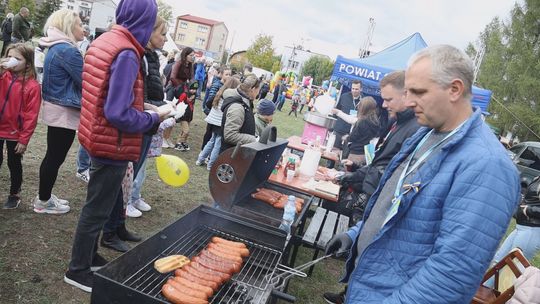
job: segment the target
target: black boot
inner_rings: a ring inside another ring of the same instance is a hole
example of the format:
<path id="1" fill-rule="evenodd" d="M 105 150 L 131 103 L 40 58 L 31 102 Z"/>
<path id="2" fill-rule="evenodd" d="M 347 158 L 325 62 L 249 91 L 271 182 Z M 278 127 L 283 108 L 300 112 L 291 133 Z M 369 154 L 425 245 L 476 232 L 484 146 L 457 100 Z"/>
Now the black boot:
<path id="1" fill-rule="evenodd" d="M 142 239 L 142 237 L 138 236 L 138 235 L 127 230 L 127 229 L 124 223 L 121 226 L 117 228 L 117 234 L 120 240 L 125 241 L 136 242 L 140 242 Z"/>
<path id="2" fill-rule="evenodd" d="M 115 232 L 111 232 L 113 233 L 103 233 L 103 235 L 101 239 L 101 245 L 104 247 L 112 249 L 119 252 L 126 252 L 131 248 L 126 243 L 121 240 Z"/>

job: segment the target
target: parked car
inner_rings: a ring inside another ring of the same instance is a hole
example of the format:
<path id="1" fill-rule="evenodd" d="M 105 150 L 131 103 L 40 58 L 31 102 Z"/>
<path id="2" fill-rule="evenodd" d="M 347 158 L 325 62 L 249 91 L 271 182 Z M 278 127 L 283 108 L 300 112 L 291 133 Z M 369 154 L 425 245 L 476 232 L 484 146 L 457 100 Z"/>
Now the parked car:
<path id="1" fill-rule="evenodd" d="M 515 164 L 520 173 L 521 186 L 525 188 L 530 184 L 535 177 L 540 176 L 540 142 L 523 142 L 511 147 L 508 151 L 509 155 Z"/>

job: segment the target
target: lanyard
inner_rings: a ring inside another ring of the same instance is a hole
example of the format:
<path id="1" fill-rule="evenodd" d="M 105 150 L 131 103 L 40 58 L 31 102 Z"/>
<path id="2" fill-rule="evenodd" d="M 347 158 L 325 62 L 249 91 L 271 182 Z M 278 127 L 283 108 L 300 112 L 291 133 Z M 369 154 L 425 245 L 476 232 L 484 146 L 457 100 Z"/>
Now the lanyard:
<path id="1" fill-rule="evenodd" d="M 355 103 L 355 99 L 354 97 L 352 98 L 353 110 L 357 110 L 356 109 L 360 101 L 360 97 L 359 96 L 358 101 L 359 102 Z"/>
<path id="2" fill-rule="evenodd" d="M 420 181 L 409 185 L 403 186 L 405 178 L 419 167 L 430 155 L 439 146 L 449 138 L 459 131 L 463 125 L 467 120 L 462 123 L 456 128 L 448 134 L 441 140 L 432 146 L 425 152 L 422 154 L 411 168 L 409 168 L 411 162 L 417 152 L 420 148 L 427 140 L 433 132 L 433 129 L 426 134 L 419 143 L 409 157 L 397 183 L 396 188 L 394 193 L 394 197 L 392 200 L 392 204 L 389 210 L 386 218 L 383 224 L 383 227 L 391 219 L 396 215 L 400 205 L 402 196 L 411 190 L 418 191 L 420 186 Z M 406 188 L 403 192 L 401 191 L 402 187 Z"/>

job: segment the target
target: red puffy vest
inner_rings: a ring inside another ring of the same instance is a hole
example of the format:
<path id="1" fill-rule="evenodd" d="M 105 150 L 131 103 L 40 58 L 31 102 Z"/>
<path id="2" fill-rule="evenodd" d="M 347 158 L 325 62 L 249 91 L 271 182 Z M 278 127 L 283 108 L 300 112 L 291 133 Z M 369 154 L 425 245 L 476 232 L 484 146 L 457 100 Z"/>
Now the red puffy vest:
<path id="1" fill-rule="evenodd" d="M 126 28 L 116 25 L 110 31 L 103 34 L 93 42 L 86 54 L 83 69 L 81 112 L 78 136 L 79 141 L 91 156 L 105 159 L 137 161 L 139 157 L 142 141 L 142 134 L 134 134 L 122 132 L 110 124 L 104 116 L 104 105 L 109 89 L 110 69 L 113 62 L 120 52 L 128 49 L 133 50 L 141 59 L 145 51 L 136 39 Z M 144 94 L 143 73 L 139 71 L 134 87 L 134 100 L 132 107 L 143 112 Z"/>

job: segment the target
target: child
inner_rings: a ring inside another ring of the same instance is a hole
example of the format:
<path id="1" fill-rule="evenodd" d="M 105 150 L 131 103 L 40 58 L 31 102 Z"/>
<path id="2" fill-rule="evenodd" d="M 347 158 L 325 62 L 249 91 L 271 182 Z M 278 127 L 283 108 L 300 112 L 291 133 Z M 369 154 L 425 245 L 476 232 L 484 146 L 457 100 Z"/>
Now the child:
<path id="1" fill-rule="evenodd" d="M 262 132 L 273 120 L 273 116 L 276 108 L 274 103 L 271 101 L 266 99 L 262 99 L 257 106 L 257 112 L 255 121 L 256 127 L 256 136 L 261 136 Z"/>
<path id="2" fill-rule="evenodd" d="M 187 104 L 187 109 L 186 107 L 185 114 L 179 119 L 180 127 L 180 131 L 179 142 L 175 145 L 175 149 L 181 151 L 189 151 L 190 149 L 189 144 L 188 146 L 187 141 L 189 134 L 189 125 L 193 118 L 194 105 L 195 99 L 199 85 L 198 82 L 194 81 L 189 86 L 189 91 L 184 90 L 180 95 L 178 99 L 178 103 L 182 102 Z"/>
<path id="3" fill-rule="evenodd" d="M 291 111 L 290 111 L 288 115 L 290 116 L 292 112 L 293 113 L 294 112 L 296 118 L 297 116 L 297 110 L 299 103 L 300 96 L 296 94 L 295 94 L 292 99 Z"/>
<path id="4" fill-rule="evenodd" d="M 20 203 L 20 192 L 23 178 L 22 159 L 24 153 L 37 124 L 38 115 L 41 103 L 41 89 L 36 77 L 34 62 L 34 50 L 23 43 L 10 45 L 6 50 L 7 57 L 0 60 L 0 96 L 4 100 L 0 100 L 0 167 L 3 161 L 3 149 L 5 141 L 7 148 L 8 166 L 10 173 L 11 184 L 9 196 L 4 204 L 3 209 L 16 209 Z"/>

